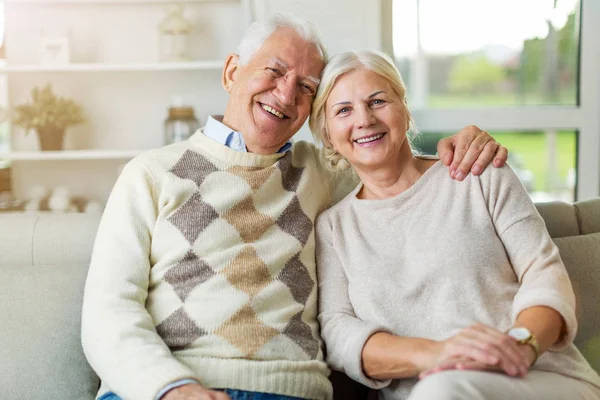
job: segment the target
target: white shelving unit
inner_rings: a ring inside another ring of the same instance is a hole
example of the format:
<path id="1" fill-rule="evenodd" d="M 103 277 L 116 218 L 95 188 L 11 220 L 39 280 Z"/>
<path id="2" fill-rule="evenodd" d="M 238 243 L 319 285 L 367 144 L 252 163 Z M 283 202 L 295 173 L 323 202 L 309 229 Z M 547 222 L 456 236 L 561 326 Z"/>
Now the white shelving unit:
<path id="1" fill-rule="evenodd" d="M 201 61 L 169 63 L 116 64 L 100 63 L 75 63 L 62 66 L 32 65 L 19 65 L 0 67 L 0 73 L 50 72 L 133 72 L 156 71 L 191 71 L 214 70 L 221 70 L 224 60 L 215 60 L 213 61 Z"/>
<path id="2" fill-rule="evenodd" d="M 46 151 L 42 152 L 38 151 L 32 151 L 28 152 L 24 151 L 17 151 L 5 154 L 0 154 L 0 158 L 5 158 L 12 161 L 40 161 L 63 160 L 125 160 L 130 159 L 146 150 L 64 150 L 62 151 Z"/>
<path id="3" fill-rule="evenodd" d="M 5 3 L 10 4 L 24 4 L 47 5 L 56 5 L 60 4 L 77 5 L 88 5 L 92 4 L 101 5 L 103 4 L 108 5 L 140 4 L 140 5 L 155 4 L 161 4 L 178 3 L 182 4 L 205 3 L 229 1 L 234 2 L 238 0 L 158 0 L 4 0 Z"/>
<path id="4" fill-rule="evenodd" d="M 10 145 L 0 151 L 0 164 L 11 164 L 14 195 L 23 200 L 32 185 L 43 185 L 48 187 L 67 186 L 73 194 L 101 201 L 106 199 L 122 165 L 140 153 L 164 145 L 163 123 L 174 97 L 179 97 L 195 109 L 197 117 L 203 125 L 207 114 L 223 112 L 227 96 L 220 86 L 220 73 L 228 51 L 234 51 L 245 28 L 252 20 L 252 0 L 4 0 L 6 54 L 0 65 L 0 99 L 4 97 L 9 107 L 29 101 L 31 89 L 51 83 L 57 96 L 70 98 L 84 106 L 88 121 L 84 126 L 67 128 L 64 151 L 39 151 L 35 134 L 26 135 L 21 128 L 12 126 Z M 190 40 L 190 55 L 193 61 L 181 62 L 158 62 L 158 24 L 164 18 L 168 4 L 184 4 L 186 17 L 195 27 Z M 39 63 L 39 49 L 42 34 L 51 36 L 69 33 L 71 62 L 65 65 L 44 65 Z"/>

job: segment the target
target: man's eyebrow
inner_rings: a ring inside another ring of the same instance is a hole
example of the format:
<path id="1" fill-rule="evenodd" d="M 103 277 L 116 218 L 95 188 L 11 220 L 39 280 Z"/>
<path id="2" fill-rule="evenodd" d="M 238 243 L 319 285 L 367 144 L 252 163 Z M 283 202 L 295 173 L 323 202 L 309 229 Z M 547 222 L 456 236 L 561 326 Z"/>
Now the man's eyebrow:
<path id="1" fill-rule="evenodd" d="M 280 59 L 276 57 L 272 57 L 271 59 L 270 57 L 270 61 L 281 66 L 282 67 L 287 70 L 288 66 L 285 62 Z M 320 84 L 320 80 L 318 77 L 308 76 L 307 75 L 306 79 L 309 80 L 318 86 Z"/>
<path id="2" fill-rule="evenodd" d="M 288 65 L 280 59 L 276 57 L 273 57 L 269 60 L 277 64 L 286 69 L 288 68 Z"/>

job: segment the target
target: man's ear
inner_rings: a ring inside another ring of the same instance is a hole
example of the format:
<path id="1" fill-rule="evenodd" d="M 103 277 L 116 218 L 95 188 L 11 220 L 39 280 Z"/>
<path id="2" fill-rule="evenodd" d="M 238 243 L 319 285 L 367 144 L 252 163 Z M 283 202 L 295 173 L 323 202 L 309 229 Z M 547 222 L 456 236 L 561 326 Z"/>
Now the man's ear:
<path id="1" fill-rule="evenodd" d="M 238 66 L 239 68 L 239 55 L 231 53 L 227 58 L 225 62 L 222 73 L 222 85 L 226 92 L 230 92 L 232 87 L 235 82 Z"/>

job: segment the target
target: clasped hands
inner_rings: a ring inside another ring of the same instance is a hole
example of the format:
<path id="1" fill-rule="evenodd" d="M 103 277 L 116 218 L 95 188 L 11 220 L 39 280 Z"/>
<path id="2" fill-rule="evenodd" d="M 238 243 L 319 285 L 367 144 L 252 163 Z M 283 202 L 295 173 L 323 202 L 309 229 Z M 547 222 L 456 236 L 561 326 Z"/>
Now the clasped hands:
<path id="1" fill-rule="evenodd" d="M 513 338 L 504 333 L 483 324 L 476 324 L 464 329 L 454 336 L 434 344 L 431 352 L 432 356 L 420 373 L 419 378 L 424 378 L 429 375 L 446 370 L 470 370 L 502 372 L 512 377 L 524 377 L 536 356 L 531 346 L 520 344 Z"/>

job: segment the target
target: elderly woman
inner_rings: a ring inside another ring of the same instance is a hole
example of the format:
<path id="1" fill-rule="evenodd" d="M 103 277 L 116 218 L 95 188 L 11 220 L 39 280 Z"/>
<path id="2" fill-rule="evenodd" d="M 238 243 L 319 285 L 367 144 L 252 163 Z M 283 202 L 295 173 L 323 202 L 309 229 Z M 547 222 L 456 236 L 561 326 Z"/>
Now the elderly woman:
<path id="1" fill-rule="evenodd" d="M 340 203 L 320 215 L 317 225 L 317 248 L 320 302 L 319 320 L 330 366 L 371 387 L 380 389 L 380 399 L 471 399 L 600 399 L 600 379 L 572 343 L 577 327 L 574 296 L 567 272 L 540 216 L 511 168 L 488 169 L 480 176 L 470 176 L 463 182 L 452 181 L 440 161 L 414 157 L 407 134 L 411 121 L 401 77 L 389 57 L 374 51 L 344 53 L 333 57 L 324 71 L 311 116 L 311 130 L 325 143 L 324 154 L 336 168 L 351 165 L 363 182 Z"/>

